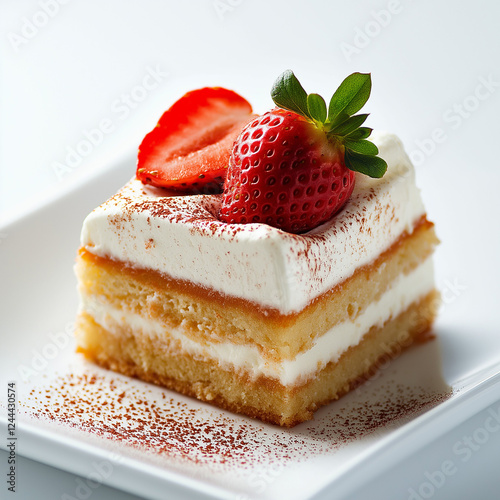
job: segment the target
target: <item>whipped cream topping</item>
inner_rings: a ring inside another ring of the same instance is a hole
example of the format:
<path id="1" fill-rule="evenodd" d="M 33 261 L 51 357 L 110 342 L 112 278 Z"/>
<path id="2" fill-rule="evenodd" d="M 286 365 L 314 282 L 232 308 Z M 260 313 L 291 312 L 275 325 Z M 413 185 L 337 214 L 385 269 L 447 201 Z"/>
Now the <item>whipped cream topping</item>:
<path id="1" fill-rule="evenodd" d="M 85 219 L 80 242 L 91 253 L 123 262 L 135 267 L 153 270 L 175 279 L 187 281 L 222 294 L 248 300 L 264 308 L 274 309 L 283 314 L 298 312 L 313 300 L 352 275 L 358 267 L 368 264 L 395 242 L 405 230 L 411 234 L 415 224 L 425 212 L 415 181 L 414 170 L 399 139 L 394 135 L 378 133 L 371 138 L 388 164 L 387 172 L 382 179 L 372 179 L 357 173 L 353 195 L 340 213 L 321 226 L 305 234 L 294 235 L 263 224 L 229 224 L 219 221 L 216 216 L 221 197 L 204 195 L 170 196 L 163 190 L 144 185 L 134 178 L 113 197 L 95 210 Z"/>
<path id="2" fill-rule="evenodd" d="M 294 385 L 300 382 L 304 382 L 331 361 L 336 362 L 349 347 L 357 345 L 372 326 L 381 327 L 391 318 L 395 318 L 409 307 L 412 303 L 425 296 L 434 289 L 433 268 L 432 258 L 427 259 L 409 274 L 399 276 L 377 302 L 372 303 L 367 307 L 354 319 L 339 323 L 316 340 L 315 344 L 308 350 L 297 355 L 295 359 L 278 362 L 264 358 L 254 345 L 239 345 L 229 342 L 215 343 L 208 345 L 203 345 L 186 336 L 182 327 L 166 329 L 162 323 L 156 320 L 147 319 L 133 312 L 121 310 L 88 296 L 82 297 L 81 309 L 93 316 L 96 322 L 112 333 L 119 335 L 123 327 L 130 327 L 136 335 L 145 335 L 166 346 L 166 336 L 174 340 L 175 352 L 184 352 L 200 358 L 215 360 L 224 368 L 232 370 L 242 370 L 254 377 L 262 376 L 279 380 L 282 385 Z"/>

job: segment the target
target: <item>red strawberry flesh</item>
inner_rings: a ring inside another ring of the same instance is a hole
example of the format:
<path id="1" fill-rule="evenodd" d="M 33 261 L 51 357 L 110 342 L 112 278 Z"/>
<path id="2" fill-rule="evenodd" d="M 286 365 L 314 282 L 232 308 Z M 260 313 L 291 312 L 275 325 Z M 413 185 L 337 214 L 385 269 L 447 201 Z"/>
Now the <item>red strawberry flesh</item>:
<path id="1" fill-rule="evenodd" d="M 235 142 L 226 179 L 222 204 L 219 216 L 222 221 L 233 223 L 245 223 L 260 222 L 294 233 L 305 232 L 328 220 L 344 206 L 354 189 L 355 173 L 345 166 L 342 147 L 330 141 L 324 132 L 296 113 L 280 109 L 276 109 L 263 115 L 246 126 Z"/>
<path id="2" fill-rule="evenodd" d="M 137 171 L 137 178 L 146 184 L 187 192 L 204 192 L 222 185 L 226 174 L 231 148 L 235 139 L 243 127 L 252 117 L 252 107 L 243 97 L 230 90 L 216 87 L 199 89 L 186 94 L 169 108 L 163 115 L 156 126 L 143 140 L 139 149 Z"/>

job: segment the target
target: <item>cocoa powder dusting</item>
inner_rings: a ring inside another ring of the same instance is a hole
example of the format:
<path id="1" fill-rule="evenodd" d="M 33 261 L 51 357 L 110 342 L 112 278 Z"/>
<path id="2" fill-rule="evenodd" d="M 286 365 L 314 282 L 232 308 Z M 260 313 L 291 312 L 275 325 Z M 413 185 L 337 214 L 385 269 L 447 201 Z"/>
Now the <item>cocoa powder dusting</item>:
<path id="1" fill-rule="evenodd" d="M 320 437 L 331 440 L 338 447 L 360 437 L 368 435 L 378 430 L 392 428 L 417 416 L 446 400 L 451 396 L 451 392 L 432 393 L 422 387 L 411 387 L 395 383 L 390 386 L 384 386 L 375 390 L 369 401 L 360 400 L 348 407 L 341 406 L 334 415 L 328 415 L 320 419 L 314 426 L 308 425 L 308 432 L 311 436 Z"/>
<path id="2" fill-rule="evenodd" d="M 83 372 L 60 375 L 50 381 L 47 386 L 40 386 L 32 390 L 21 406 L 22 411 L 34 418 L 55 422 L 67 427 L 79 429 L 107 440 L 118 442 L 169 460 L 221 466 L 226 469 L 276 463 L 299 462 L 321 454 L 330 454 L 351 442 L 377 431 L 401 424 L 446 399 L 450 394 L 433 393 L 421 388 L 392 383 L 354 390 L 350 394 L 318 411 L 314 420 L 289 429 L 283 429 L 228 413 L 160 388 L 97 369 L 89 365 Z"/>

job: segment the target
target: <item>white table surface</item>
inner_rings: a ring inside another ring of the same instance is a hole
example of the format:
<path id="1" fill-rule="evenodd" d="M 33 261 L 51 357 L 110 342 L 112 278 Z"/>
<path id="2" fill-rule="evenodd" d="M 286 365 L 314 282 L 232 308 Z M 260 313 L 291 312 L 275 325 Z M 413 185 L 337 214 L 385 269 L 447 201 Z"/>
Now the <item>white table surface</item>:
<path id="1" fill-rule="evenodd" d="M 370 126 L 399 133 L 416 164 L 419 184 L 427 186 L 423 194 L 431 218 L 436 201 L 445 191 L 450 200 L 450 228 L 461 217 L 465 224 L 481 211 L 482 187 L 499 167 L 494 150 L 498 141 L 500 101 L 500 30 L 500 4 L 492 2 L 390 0 L 349 2 L 333 1 L 196 0 L 187 2 L 143 0 L 119 1 L 4 0 L 0 7 L 0 221 L 29 210 L 104 166 L 112 159 L 128 150 L 133 151 L 164 109 L 183 92 L 202 85 L 220 85 L 234 88 L 252 101 L 259 112 L 271 106 L 269 90 L 275 77 L 286 68 L 293 69 L 309 92 L 316 91 L 328 97 L 343 77 L 354 71 L 372 72 L 374 88 L 367 110 L 372 112 Z M 486 409 L 373 482 L 365 485 L 360 477 L 360 490 L 354 498 L 407 499 L 449 458 L 454 444 L 480 427 L 487 415 Z M 500 432 L 492 434 L 465 463 L 426 499 L 492 499 L 500 497 Z M 19 464 L 19 493 L 11 498 L 50 500 L 74 494 L 77 482 L 73 475 L 24 458 Z M 103 486 L 92 491 L 92 500 L 130 499 L 137 498 Z M 95 142 L 83 157 L 63 172 L 69 151 L 77 149 L 90 136 Z M 432 168 L 449 168 L 450 186 L 432 186 Z M 469 192 L 454 192 L 455 178 L 471 177 Z M 483 245 L 498 244 L 498 237 L 485 234 Z M 441 234 L 446 236 L 447 221 L 440 220 Z M 468 263 L 451 262 L 449 266 L 467 268 Z M 0 452 L 1 471 L 6 461 L 5 451 Z M 493 223 L 499 215 L 489 214 Z M 94 132 L 101 126 L 107 133 Z"/>

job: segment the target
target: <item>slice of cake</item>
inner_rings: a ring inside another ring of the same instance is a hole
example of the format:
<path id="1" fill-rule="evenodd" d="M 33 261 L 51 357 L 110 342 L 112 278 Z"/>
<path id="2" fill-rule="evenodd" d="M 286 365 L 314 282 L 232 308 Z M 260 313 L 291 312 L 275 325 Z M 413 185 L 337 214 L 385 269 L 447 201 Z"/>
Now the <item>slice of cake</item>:
<path id="1" fill-rule="evenodd" d="M 428 221 L 415 181 L 413 168 L 398 138 L 382 133 L 373 137 L 379 153 L 352 160 L 369 166 L 372 158 L 387 162 L 387 171 L 381 179 L 357 173 L 332 191 L 346 196 L 336 214 L 322 221 L 328 202 L 318 216 L 302 207 L 296 219 L 286 215 L 284 224 L 302 231 L 296 224 L 313 219 L 321 225 L 298 234 L 261 222 L 252 222 L 253 216 L 264 217 L 262 206 L 252 215 L 249 210 L 233 209 L 239 193 L 227 186 L 237 178 L 235 152 L 245 134 L 252 135 L 268 117 L 264 115 L 244 128 L 233 147 L 224 195 L 176 194 L 163 189 L 170 175 L 173 185 L 201 189 L 192 172 L 173 176 L 138 164 L 149 177 L 162 179 L 156 186 L 134 179 L 109 200 L 92 212 L 85 221 L 76 267 L 81 302 L 76 331 L 78 350 L 100 365 L 184 393 L 215 405 L 283 426 L 292 426 L 311 418 L 316 408 L 340 397 L 376 369 L 379 361 L 401 351 L 430 330 L 437 304 L 431 256 L 437 241 L 432 223 Z M 221 174 L 218 166 L 212 176 L 208 167 L 203 175 L 211 184 Z M 217 143 L 225 140 L 232 126 L 214 134 Z M 246 217 L 246 221 L 225 222 L 224 210 L 231 217 Z M 332 175 L 338 175 L 339 164 L 333 161 Z M 331 181 L 319 170 L 323 186 Z M 282 154 L 277 147 L 268 158 Z M 288 191 L 277 189 L 276 197 Z M 284 217 L 283 210 L 275 218 Z"/>

